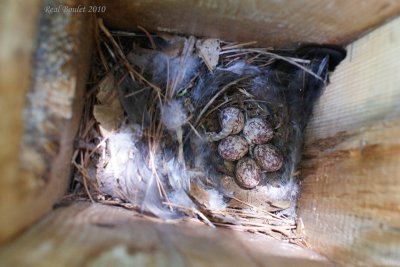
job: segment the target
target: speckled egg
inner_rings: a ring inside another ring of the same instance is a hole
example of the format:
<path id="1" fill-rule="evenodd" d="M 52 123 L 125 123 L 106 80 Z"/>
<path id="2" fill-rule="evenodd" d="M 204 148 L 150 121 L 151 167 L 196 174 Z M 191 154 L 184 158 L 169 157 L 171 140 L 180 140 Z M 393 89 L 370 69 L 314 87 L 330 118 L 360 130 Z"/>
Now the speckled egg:
<path id="1" fill-rule="evenodd" d="M 261 179 L 261 170 L 260 168 L 254 160 L 248 157 L 240 159 L 236 165 L 235 174 L 236 180 L 238 184 L 239 185 L 244 188 L 251 189 L 255 187 L 260 183 Z"/>
<path id="2" fill-rule="evenodd" d="M 274 146 L 270 144 L 265 144 L 263 145 L 258 145 L 254 148 L 254 152 L 253 154 L 256 161 L 259 166 L 264 170 L 268 172 L 273 172 L 278 170 L 282 167 L 283 163 L 283 157 L 278 149 Z"/>
<path id="3" fill-rule="evenodd" d="M 218 148 L 219 155 L 224 159 L 228 161 L 234 161 L 238 160 L 248 153 L 248 144 L 244 138 L 240 136 L 236 135 L 232 135 L 225 138 L 219 143 Z"/>
<path id="4" fill-rule="evenodd" d="M 274 134 L 272 126 L 269 123 L 264 120 L 260 118 L 252 118 L 246 122 L 244 126 L 243 133 L 247 141 L 252 144 L 263 144 L 271 140 Z"/>
<path id="5" fill-rule="evenodd" d="M 229 133 L 233 134 L 237 134 L 241 132 L 244 126 L 244 116 L 240 109 L 233 107 L 227 107 L 222 110 L 219 115 L 221 127 L 223 129 L 227 128 L 232 127 L 232 131 Z"/>

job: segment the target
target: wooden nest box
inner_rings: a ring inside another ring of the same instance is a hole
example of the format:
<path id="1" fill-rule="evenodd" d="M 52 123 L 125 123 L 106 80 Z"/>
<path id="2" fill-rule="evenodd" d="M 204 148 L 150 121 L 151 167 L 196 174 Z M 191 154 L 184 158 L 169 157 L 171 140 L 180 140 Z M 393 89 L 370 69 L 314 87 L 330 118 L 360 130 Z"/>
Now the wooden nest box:
<path id="1" fill-rule="evenodd" d="M 0 172 L 0 266 L 165 266 L 330 266 L 335 264 L 353 266 L 400 266 L 400 16 L 400 2 L 389 0 L 344 1 L 340 0 L 324 1 L 192 0 L 138 1 L 72 0 L 60 1 L 59 5 L 78 8 L 68 15 L 62 10 L 45 10 L 50 1 L 22 1 L 6 0 L 1 3 L 0 15 Z M 73 144 L 82 114 L 83 96 L 90 67 L 94 41 L 94 14 L 87 11 L 93 6 L 98 6 L 98 14 L 110 29 L 135 30 L 138 24 L 149 30 L 218 38 L 222 40 L 244 42 L 256 40 L 260 45 L 282 49 L 295 47 L 302 43 L 332 44 L 343 45 L 347 48 L 347 57 L 331 76 L 330 84 L 317 104 L 307 130 L 302 168 L 301 196 L 297 205 L 309 249 L 301 248 L 264 237 L 185 223 L 179 226 L 146 221 L 121 208 L 78 202 L 62 207 L 53 207 L 66 193 L 70 179 Z M 42 24 L 44 12 L 53 12 L 55 19 Z M 48 46 L 37 46 L 39 38 L 48 38 Z M 43 24 L 50 28 L 50 35 L 41 35 Z"/>

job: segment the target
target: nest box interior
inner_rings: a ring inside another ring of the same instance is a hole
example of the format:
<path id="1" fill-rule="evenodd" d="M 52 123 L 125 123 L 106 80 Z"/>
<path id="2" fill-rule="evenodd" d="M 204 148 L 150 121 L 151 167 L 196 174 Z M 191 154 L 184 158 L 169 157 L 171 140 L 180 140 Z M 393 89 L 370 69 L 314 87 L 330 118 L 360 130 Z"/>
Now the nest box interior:
<path id="1" fill-rule="evenodd" d="M 34 0 L 28 3 L 6 0 L 1 10 L 0 39 L 0 84 L 2 88 L 0 106 L 2 111 L 0 140 L 2 144 L 0 167 L 4 173 L 0 183 L 0 245 L 0 264 L 7 266 L 94 266 L 115 264 L 119 266 L 142 265 L 195 266 L 291 266 L 376 265 L 391 266 L 400 264 L 400 194 L 400 91 L 399 84 L 400 62 L 400 3 L 393 1 L 334 1 L 316 3 L 312 1 L 181 1 L 177 0 L 159 1 L 49 1 Z M 60 201 L 70 198 L 68 190 L 73 176 L 71 161 L 74 157 L 76 136 L 84 113 L 90 72 L 93 66 L 93 56 L 96 49 L 96 17 L 102 18 L 107 29 L 126 32 L 138 31 L 138 26 L 152 32 L 165 32 L 241 43 L 256 41 L 261 46 L 283 50 L 292 49 L 306 43 L 340 45 L 346 48 L 347 56 L 331 76 L 329 84 L 316 104 L 305 134 L 305 145 L 300 166 L 302 179 L 297 212 L 299 217 L 297 228 L 306 245 L 302 247 L 254 234 L 209 227 L 202 224 L 161 222 L 116 206 L 108 206 L 88 201 Z M 55 12 L 43 15 L 48 5 L 92 8 L 97 5 L 97 14 L 86 12 Z M 23 15 L 27 8 L 32 12 L 28 15 Z"/>

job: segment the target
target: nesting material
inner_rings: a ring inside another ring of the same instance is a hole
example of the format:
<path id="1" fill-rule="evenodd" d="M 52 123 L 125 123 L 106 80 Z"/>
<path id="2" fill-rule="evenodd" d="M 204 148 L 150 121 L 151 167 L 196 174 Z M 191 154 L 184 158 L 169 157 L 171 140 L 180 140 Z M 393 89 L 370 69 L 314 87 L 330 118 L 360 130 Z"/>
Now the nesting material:
<path id="1" fill-rule="evenodd" d="M 314 103 L 327 83 L 329 69 L 334 68 L 329 58 L 337 54 L 338 48 L 323 49 L 323 53 L 315 53 L 320 47 L 309 47 L 301 50 L 281 52 L 258 48 L 248 48 L 244 45 L 224 42 L 216 39 L 201 39 L 163 34 L 153 35 L 146 32 L 119 36 L 120 32 L 112 34 L 99 19 L 98 49 L 91 77 L 92 83 L 96 85 L 88 90 L 86 107 L 73 161 L 77 169 L 75 177 L 74 189 L 77 194 L 86 193 L 92 201 L 127 207 L 143 214 L 163 219 L 185 219 L 200 220 L 213 227 L 218 226 L 236 230 L 263 233 L 279 239 L 301 244 L 302 240 L 296 233 L 296 202 L 299 190 L 297 164 L 300 160 L 303 134 Z"/>

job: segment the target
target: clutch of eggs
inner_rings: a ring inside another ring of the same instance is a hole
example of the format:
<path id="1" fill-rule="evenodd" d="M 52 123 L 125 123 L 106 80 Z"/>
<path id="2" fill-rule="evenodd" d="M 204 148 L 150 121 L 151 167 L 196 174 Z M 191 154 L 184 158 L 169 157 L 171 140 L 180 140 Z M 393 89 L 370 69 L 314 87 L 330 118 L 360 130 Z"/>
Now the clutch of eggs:
<path id="1" fill-rule="evenodd" d="M 237 161 L 235 169 L 235 176 L 237 184 L 244 188 L 251 189 L 257 186 L 261 181 L 261 171 L 272 172 L 279 170 L 283 164 L 283 157 L 278 149 L 274 146 L 266 143 L 273 139 L 274 134 L 273 127 L 266 120 L 257 117 L 249 119 L 245 122 L 245 117 L 243 113 L 240 109 L 233 107 L 227 107 L 222 110 L 219 115 L 221 128 L 221 131 L 230 130 L 230 135 L 221 140 L 218 146 L 218 153 L 224 160 L 233 162 Z M 253 151 L 254 159 L 247 155 L 252 146 L 255 146 Z"/>

